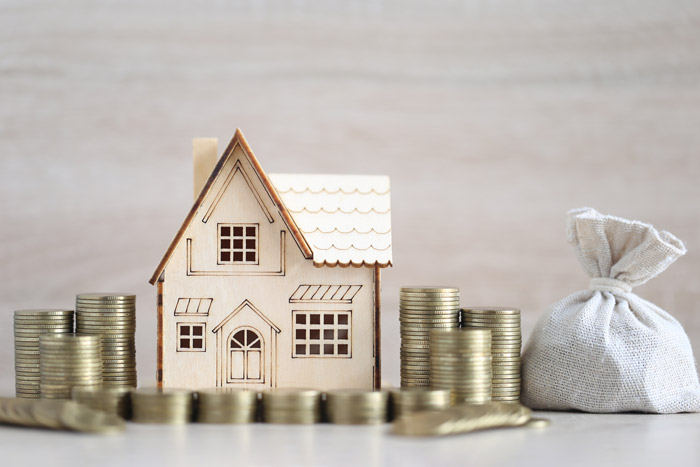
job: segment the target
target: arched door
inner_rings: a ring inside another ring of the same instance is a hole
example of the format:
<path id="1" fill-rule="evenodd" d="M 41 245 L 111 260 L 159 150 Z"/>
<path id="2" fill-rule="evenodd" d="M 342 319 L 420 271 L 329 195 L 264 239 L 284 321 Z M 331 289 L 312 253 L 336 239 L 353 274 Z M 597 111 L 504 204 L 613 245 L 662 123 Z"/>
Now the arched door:
<path id="1" fill-rule="evenodd" d="M 228 382 L 241 382 L 264 383 L 264 360 L 263 356 L 264 344 L 262 337 L 257 331 L 251 328 L 238 328 L 231 333 L 228 345 Z"/>

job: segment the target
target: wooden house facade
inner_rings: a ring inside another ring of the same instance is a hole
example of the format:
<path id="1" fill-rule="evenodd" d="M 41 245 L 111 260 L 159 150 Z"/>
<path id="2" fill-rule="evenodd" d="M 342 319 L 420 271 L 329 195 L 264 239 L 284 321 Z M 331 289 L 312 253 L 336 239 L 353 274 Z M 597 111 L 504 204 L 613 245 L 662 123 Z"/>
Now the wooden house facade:
<path id="1" fill-rule="evenodd" d="M 157 380 L 160 387 L 204 388 L 209 387 L 312 387 L 326 389 L 346 387 L 377 388 L 380 384 L 380 269 L 391 265 L 391 224 L 389 178 L 381 176 L 311 175 L 266 175 L 239 129 L 213 168 L 205 162 L 195 160 L 195 167 L 210 174 L 200 190 L 192 208 L 149 281 L 157 286 L 158 333 Z"/>

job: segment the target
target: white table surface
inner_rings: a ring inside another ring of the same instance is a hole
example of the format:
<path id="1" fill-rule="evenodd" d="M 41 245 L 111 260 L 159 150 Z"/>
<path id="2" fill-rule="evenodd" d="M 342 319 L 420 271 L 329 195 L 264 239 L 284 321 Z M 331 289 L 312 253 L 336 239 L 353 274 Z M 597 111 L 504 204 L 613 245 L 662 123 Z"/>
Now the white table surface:
<path id="1" fill-rule="evenodd" d="M 138 465 L 197 466 L 219 465 L 252 466 L 302 465 L 307 466 L 479 466 L 695 466 L 700 465 L 700 414 L 666 415 L 601 415 L 541 412 L 537 415 L 552 419 L 551 427 L 540 429 L 531 428 L 501 429 L 434 439 L 397 437 L 389 434 L 389 426 L 371 427 L 352 427 L 323 424 L 312 426 L 290 426 L 258 424 L 237 426 L 229 425 L 209 425 L 165 426 L 129 424 L 124 435 L 101 436 L 0 427 L 0 452 L 5 466 L 32 465 L 59 466 L 134 466 Z"/>

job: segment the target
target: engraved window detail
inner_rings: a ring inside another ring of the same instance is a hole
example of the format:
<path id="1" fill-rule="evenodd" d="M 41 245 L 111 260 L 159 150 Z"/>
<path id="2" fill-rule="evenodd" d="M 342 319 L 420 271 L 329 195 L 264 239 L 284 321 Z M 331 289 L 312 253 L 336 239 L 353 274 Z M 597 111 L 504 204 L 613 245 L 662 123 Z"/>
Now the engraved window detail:
<path id="1" fill-rule="evenodd" d="M 321 302 L 336 303 L 352 303 L 355 296 L 363 286 L 360 285 L 300 285 L 295 291 L 289 299 L 290 303 L 317 303 Z"/>
<path id="2" fill-rule="evenodd" d="M 180 315 L 193 315 L 208 316 L 213 299 L 211 298 L 179 298 L 177 302 L 174 314 L 177 316 Z"/>
<path id="3" fill-rule="evenodd" d="M 205 331 L 206 325 L 205 323 L 177 323 L 177 351 L 205 351 L 205 337 L 206 335 Z"/>
<path id="4" fill-rule="evenodd" d="M 249 329 L 241 329 L 233 332 L 229 341 L 229 368 L 228 381 L 233 382 L 252 381 L 261 382 L 264 380 L 263 363 L 263 343 L 261 337 L 255 330 Z"/>
<path id="5" fill-rule="evenodd" d="M 292 353 L 293 357 L 324 357 L 351 358 L 351 311 L 292 311 L 293 329 L 293 345 Z"/>
<path id="6" fill-rule="evenodd" d="M 218 264 L 258 264 L 258 224 L 218 224 Z"/>

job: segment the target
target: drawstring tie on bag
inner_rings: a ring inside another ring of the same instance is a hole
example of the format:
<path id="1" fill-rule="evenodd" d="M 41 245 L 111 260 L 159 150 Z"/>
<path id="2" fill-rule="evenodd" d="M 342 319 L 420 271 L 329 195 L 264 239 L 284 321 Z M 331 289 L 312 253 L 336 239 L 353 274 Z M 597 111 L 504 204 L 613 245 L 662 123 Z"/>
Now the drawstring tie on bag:
<path id="1" fill-rule="evenodd" d="M 631 292 L 633 287 L 627 283 L 623 281 L 616 279 L 610 278 L 600 277 L 591 279 L 589 287 L 591 290 L 604 291 L 614 293 L 627 293 Z"/>

